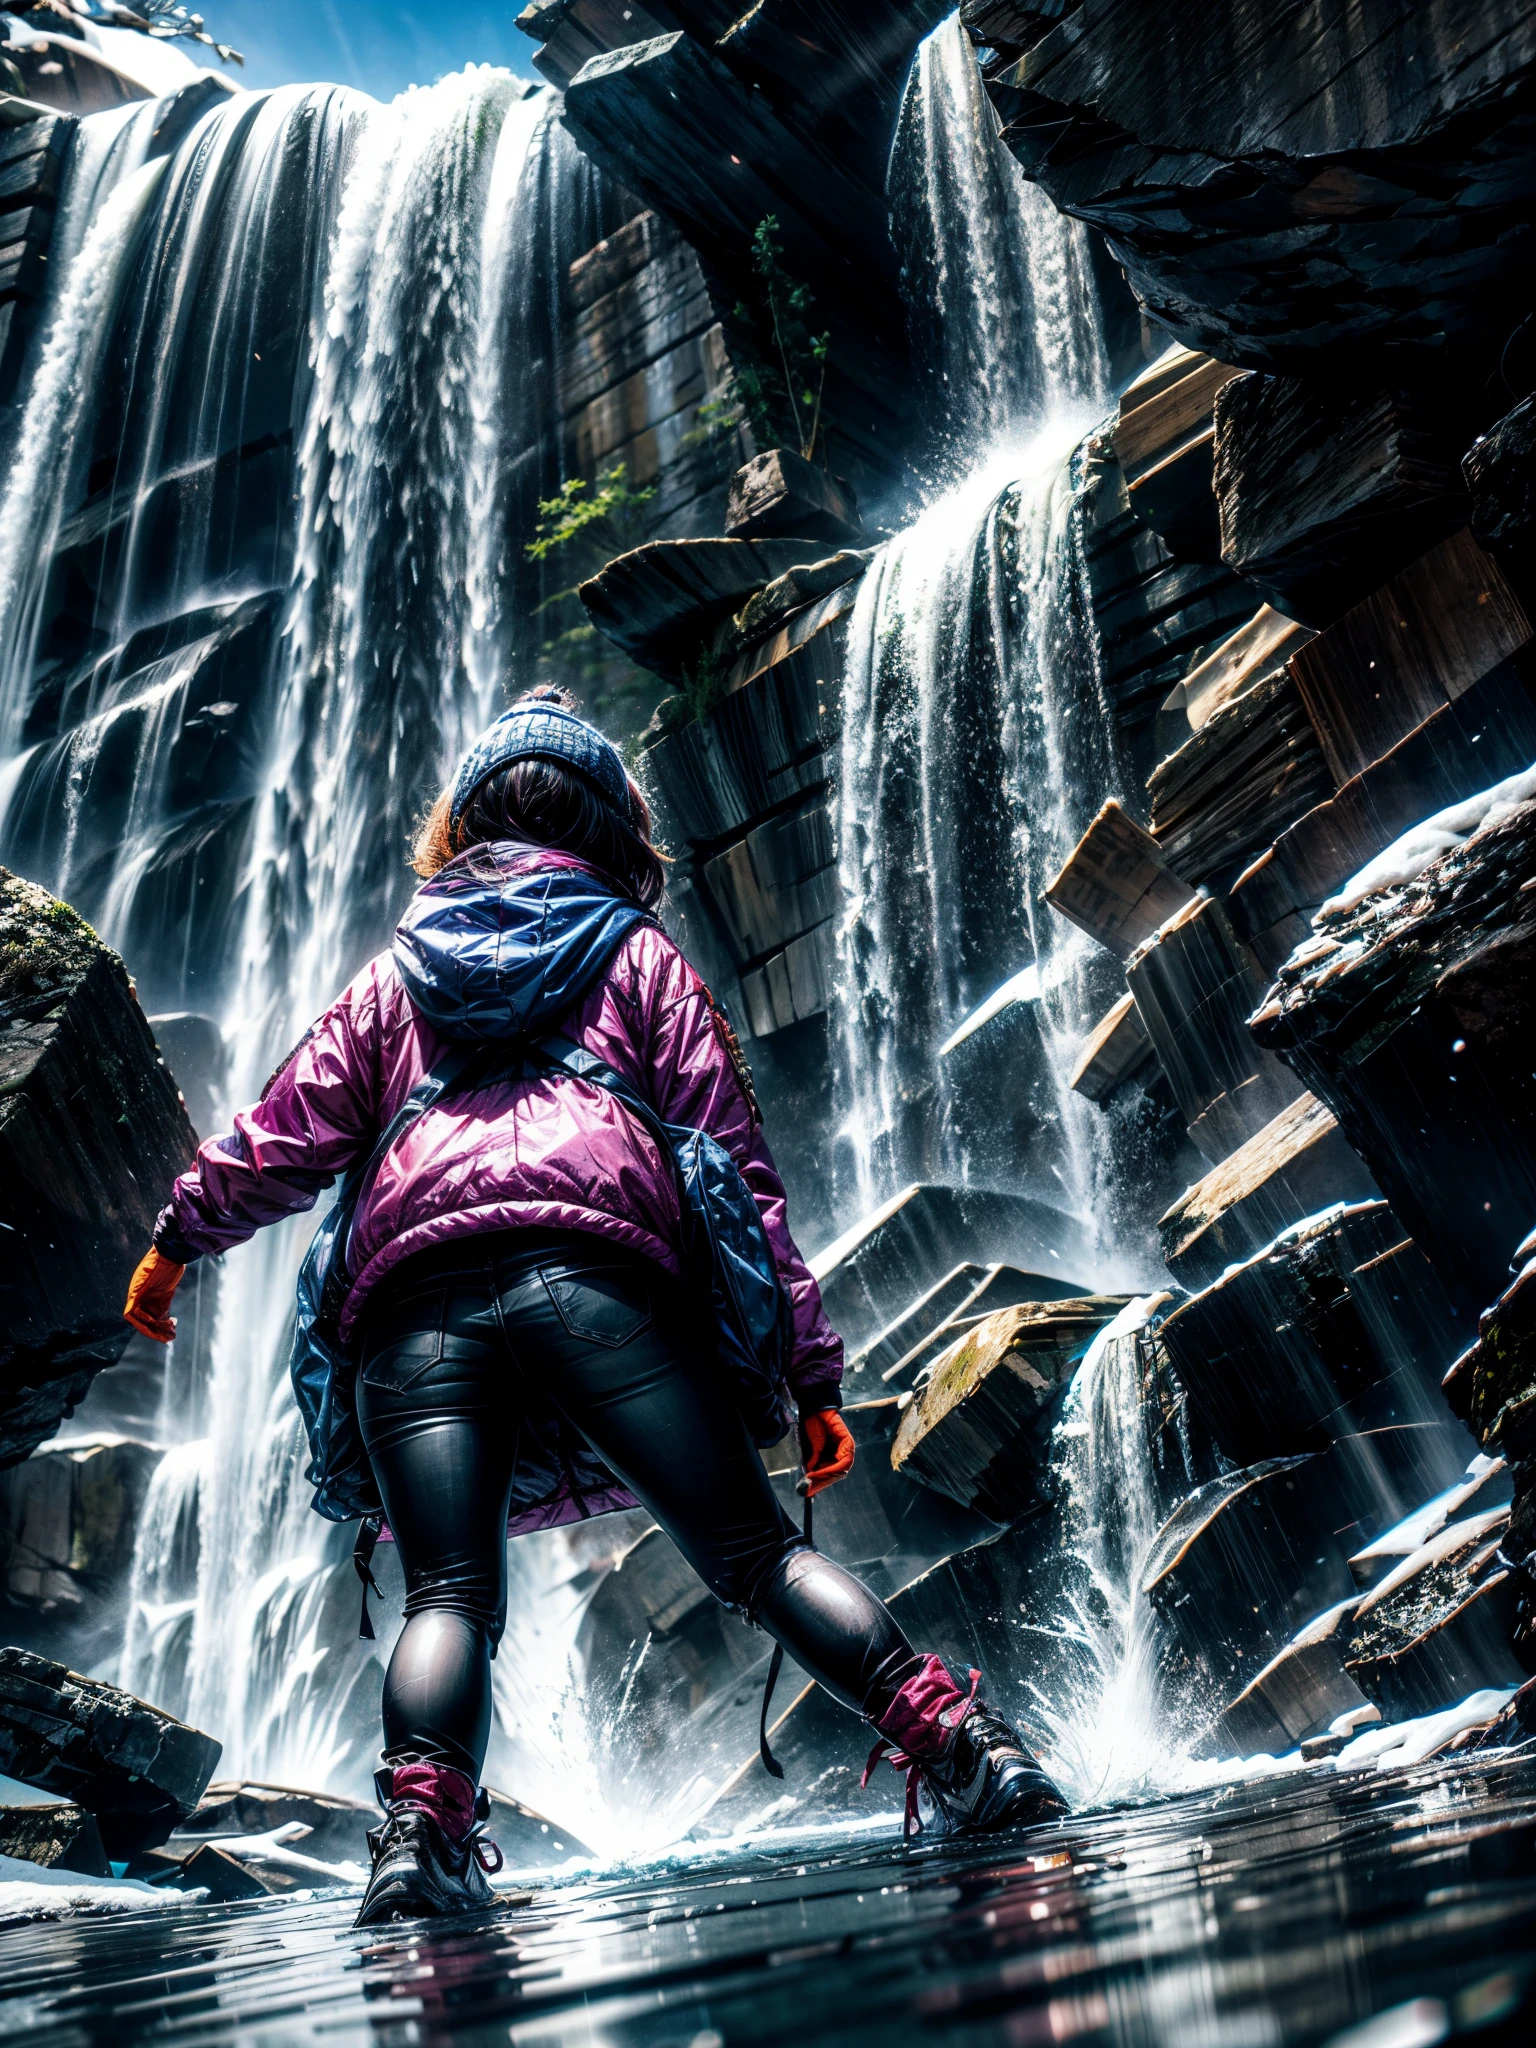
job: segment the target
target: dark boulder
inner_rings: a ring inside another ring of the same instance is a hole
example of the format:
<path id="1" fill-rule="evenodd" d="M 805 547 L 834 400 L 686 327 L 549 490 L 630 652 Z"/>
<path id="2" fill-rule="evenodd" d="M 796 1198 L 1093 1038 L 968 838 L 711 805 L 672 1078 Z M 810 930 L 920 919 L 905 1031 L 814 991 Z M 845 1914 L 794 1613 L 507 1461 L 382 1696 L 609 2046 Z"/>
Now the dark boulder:
<path id="1" fill-rule="evenodd" d="M 793 567 L 817 560 L 824 551 L 824 542 L 776 538 L 709 538 L 653 541 L 616 558 L 580 586 L 580 596 L 594 624 L 637 663 L 674 681 L 697 662 L 714 630 L 756 592 Z"/>
<path id="2" fill-rule="evenodd" d="M 1215 402 L 1215 486 L 1220 512 L 1222 559 L 1289 616 L 1314 626 L 1325 626 L 1356 600 L 1466 521 L 1467 505 L 1458 462 L 1472 430 L 1447 417 L 1444 402 L 1432 405 L 1390 390 L 1341 391 L 1320 381 L 1247 375 L 1225 384 Z"/>
<path id="3" fill-rule="evenodd" d="M 1511 1590 L 1517 1604 L 1516 1648 L 1527 1665 L 1536 1664 L 1536 1255 L 1535 1236 L 1521 1245 L 1516 1257 L 1524 1261 L 1514 1282 L 1482 1317 L 1478 1338 L 1447 1375 L 1446 1390 L 1453 1407 L 1463 1416 L 1485 1450 L 1508 1464 L 1513 1488 L 1511 1522 L 1503 1540 L 1503 1552 L 1514 1574 Z"/>
<path id="4" fill-rule="evenodd" d="M 1156 839 L 1128 813 L 1116 798 L 1106 800 L 1043 894 L 1055 910 L 1121 958 L 1128 957 L 1189 903 L 1196 893 L 1191 885 L 1170 867 Z"/>
<path id="5" fill-rule="evenodd" d="M 1195 1755 L 1218 1757 L 1285 1754 L 1302 1743 L 1322 1737 L 1335 1721 L 1378 1718 L 1379 1713 L 1344 1668 L 1347 1623 L 1355 1602 L 1343 1601 L 1308 1623 L 1225 1707 L 1195 1743 Z"/>
<path id="6" fill-rule="evenodd" d="M 1218 885 L 1273 842 L 1287 827 L 1332 793 L 1333 784 L 1306 708 L 1282 657 L 1270 670 L 1208 713 L 1198 730 L 1155 768 L 1148 780 L 1154 836 L 1166 862 L 1190 883 Z M 1188 699 L 1194 677 L 1183 688 Z"/>
<path id="7" fill-rule="evenodd" d="M 144 1251 L 169 1185 L 193 1158 L 196 1137 L 120 961 L 68 907 L 27 882 L 0 870 L 0 1326 L 0 1465 L 20 1461 L 57 1428 L 100 1370 L 119 1359 L 131 1333 L 120 1317 L 129 1279 Z"/>
<path id="8" fill-rule="evenodd" d="M 47 274 L 46 266 L 62 172 L 77 122 L 67 115 L 47 116 L 8 96 L 0 126 L 0 402 L 10 403 L 15 397 Z"/>
<path id="9" fill-rule="evenodd" d="M 1109 433 L 1089 437 L 1075 459 L 1082 472 L 1078 504 L 1084 568 L 1098 639 L 1103 688 L 1116 714 L 1133 778 L 1144 779 L 1169 748 L 1159 711 L 1186 676 L 1253 616 L 1257 592 L 1222 563 L 1177 558 L 1164 539 L 1137 515 Z"/>
<path id="10" fill-rule="evenodd" d="M 727 536 L 757 538 L 779 535 L 818 538 L 838 545 L 858 545 L 863 533 L 852 488 L 790 449 L 774 448 L 761 453 L 733 475 L 728 489 L 725 522 Z"/>
<path id="11" fill-rule="evenodd" d="M 1081 0 L 1016 62 L 987 78 L 1007 145 L 1062 209 L 1101 228 L 1149 314 L 1191 347 L 1249 368 L 1309 371 L 1324 346 L 1358 357 L 1439 360 L 1450 348 L 1493 349 L 1526 306 L 1536 154 L 1531 121 L 1536 25 L 1521 0 L 1349 0 L 1328 10 L 1247 0 L 1202 15 L 1180 34 L 1156 0 Z"/>
<path id="12" fill-rule="evenodd" d="M 1536 965 L 1536 804 L 1517 801 L 1518 786 L 1495 807 L 1492 793 L 1382 853 L 1377 876 L 1383 886 L 1351 902 L 1356 884 L 1288 961 L 1251 1026 L 1258 1042 L 1283 1057 L 1308 1089 L 1327 1104 L 1406 1229 L 1434 1263 L 1460 1314 L 1475 1315 L 1502 1290 L 1511 1252 L 1529 1230 L 1536 1207 L 1536 1085 L 1529 1058 Z"/>
<path id="13" fill-rule="evenodd" d="M 1442 1402 L 1438 1383 L 1466 1334 L 1437 1281 L 1385 1203 L 1373 1200 L 1325 1215 L 1240 1263 L 1172 1312 L 1160 1326 L 1160 1336 L 1194 1413 L 1226 1459 L 1244 1467 L 1268 1457 L 1318 1450 L 1356 1431 L 1376 1432 L 1384 1467 L 1397 1491 L 1382 1494 L 1388 1522 L 1413 1502 L 1456 1480 L 1473 1448 Z"/>
<path id="14" fill-rule="evenodd" d="M 1536 398 L 1527 398 L 1473 444 L 1463 463 L 1465 479 L 1471 498 L 1471 525 L 1478 539 L 1499 559 L 1529 607 L 1536 606 Z"/>
<path id="15" fill-rule="evenodd" d="M 1112 439 L 1134 515 L 1161 538 L 1177 559 L 1217 564 L 1221 561 L 1218 509 L 1213 490 L 1213 407 L 1217 391 L 1238 372 L 1205 356 L 1176 347 L 1165 352 L 1133 381 L 1121 398 Z"/>
<path id="16" fill-rule="evenodd" d="M 1180 1110 L 1199 1149 L 1216 1164 L 1302 1094 L 1303 1087 L 1272 1057 L 1255 1046 L 1246 1027 L 1247 1016 L 1262 992 L 1264 979 L 1255 959 L 1238 940 L 1220 903 L 1211 896 L 1192 897 L 1131 955 L 1125 973 L 1137 1009 Z"/>
<path id="17" fill-rule="evenodd" d="M 0 1855 L 90 1877 L 111 1877 L 112 1872 L 94 1816 L 74 1803 L 53 1799 L 19 1801 L 10 1796 L 0 1795 Z"/>
<path id="18" fill-rule="evenodd" d="M 1508 1527 L 1509 1509 L 1497 1508 L 1451 1524 L 1404 1560 L 1358 1602 L 1349 1624 L 1345 1669 L 1391 1720 L 1433 1710 L 1485 1689 L 1519 1685 L 1526 1675 L 1514 1653 L 1516 1581 L 1501 1554 L 1501 1540 Z"/>
<path id="19" fill-rule="evenodd" d="M 1340 786 L 1369 767 L 1443 707 L 1460 701 L 1524 647 L 1533 633 L 1531 620 L 1494 561 L 1469 532 L 1460 529 L 1403 567 L 1292 656 L 1291 668 L 1335 783 Z"/>
<path id="20" fill-rule="evenodd" d="M 20 1646 L 95 1666 L 112 1658 L 120 1647 L 138 1518 L 163 1450 L 157 1446 L 116 1436 L 75 1437 L 0 1472 L 0 1628 Z"/>
<path id="21" fill-rule="evenodd" d="M 1087 1290 L 1071 1274 L 1090 1270 L 1089 1248 L 1082 1226 L 1063 1212 L 1025 1195 L 915 1183 L 863 1218 L 810 1261 L 829 1318 L 852 1350 L 871 1341 L 927 1290 L 964 1262 L 1005 1265 L 1031 1275 L 1037 1300 L 1083 1295 Z"/>
<path id="22" fill-rule="evenodd" d="M 1349 1554 L 1393 1517 L 1391 1490 L 1382 1484 L 1378 1437 L 1347 1435 L 1320 1452 L 1261 1460 L 1210 1480 L 1181 1502 L 1157 1534 L 1144 1563 L 1141 1591 L 1152 1609 L 1161 1689 L 1167 1710 L 1197 1727 L 1208 1725 L 1214 1703 L 1233 1701 L 1327 1610 L 1351 1611 L 1360 1596 L 1349 1563 Z"/>
<path id="23" fill-rule="evenodd" d="M 1353 1202 L 1370 1199 L 1378 1193 L 1366 1168 L 1344 1140 L 1332 1113 L 1312 1095 L 1304 1093 L 1218 1164 L 1167 1210 L 1158 1224 L 1166 1266 L 1180 1285 L 1193 1290 L 1215 1283 L 1226 1268 L 1261 1251 L 1292 1226 L 1342 1200 Z"/>
<path id="24" fill-rule="evenodd" d="M 1095 1337 L 1126 1305 L 1126 1297 L 1095 1297 L 1023 1304 L 987 1315 L 960 1336 L 939 1359 L 904 1415 L 890 1453 L 893 1470 L 1004 1523 L 1042 1504 L 1046 1497 L 1051 1429 L 1066 1391 Z"/>
<path id="25" fill-rule="evenodd" d="M 1088 1035 L 1077 1056 L 1070 1079 L 1072 1089 L 1099 1104 L 1106 1102 L 1124 1082 L 1144 1071 L 1154 1059 L 1151 1042 L 1129 992 L 1117 1000 Z"/>
<path id="26" fill-rule="evenodd" d="M 1047 1277 L 999 1263 L 983 1266 L 968 1260 L 955 1268 L 850 1357 L 845 1374 L 844 1389 L 873 1377 L 894 1393 L 925 1381 L 938 1356 L 984 1318 L 1014 1307 L 1067 1298 L 1072 1289 Z"/>
<path id="27" fill-rule="evenodd" d="M 0 1649 L 0 1773 L 72 1800 L 96 1817 L 108 1855 L 126 1859 L 162 1841 L 195 1809 L 220 1755 L 221 1745 L 211 1737 L 109 1685 L 85 1677 L 47 1659 L 16 1649 Z"/>
<path id="28" fill-rule="evenodd" d="M 1335 793 L 1292 823 L 1232 885 L 1227 907 L 1235 925 L 1269 970 L 1276 971 L 1309 932 L 1311 917 L 1365 865 L 1424 818 L 1470 799 L 1490 783 L 1518 773 L 1536 758 L 1536 651 L 1528 646 L 1428 713 L 1420 724 L 1349 779 Z"/>

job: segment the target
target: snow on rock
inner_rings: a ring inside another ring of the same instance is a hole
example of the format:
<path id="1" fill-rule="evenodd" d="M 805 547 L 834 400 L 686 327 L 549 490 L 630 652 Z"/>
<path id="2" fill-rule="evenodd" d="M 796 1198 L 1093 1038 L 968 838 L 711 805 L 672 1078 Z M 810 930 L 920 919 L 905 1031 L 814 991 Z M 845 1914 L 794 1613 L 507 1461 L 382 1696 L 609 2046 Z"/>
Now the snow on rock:
<path id="1" fill-rule="evenodd" d="M 240 1861 L 264 1863 L 305 1872 L 329 1883 L 366 1884 L 369 1873 L 361 1864 L 349 1859 L 327 1861 L 302 1853 L 293 1847 L 294 1843 L 311 1835 L 313 1830 L 302 1823 L 290 1822 L 263 1833 L 209 1837 L 207 1845 L 224 1851 Z"/>
<path id="2" fill-rule="evenodd" d="M 1324 902 L 1318 914 L 1319 921 L 1351 911 L 1372 894 L 1411 883 L 1442 854 L 1502 822 L 1518 806 L 1536 797 L 1536 768 L 1535 764 L 1462 802 L 1443 809 L 1411 828 L 1352 877 L 1336 895 Z"/>
<path id="3" fill-rule="evenodd" d="M 84 1912 L 156 1910 L 201 1898 L 203 1894 L 164 1890 L 136 1880 L 85 1877 L 0 1855 L 0 1926 L 28 1920 L 65 1917 Z"/>
<path id="4" fill-rule="evenodd" d="M 1268 1755 L 1184 1763 L 1174 1790 L 1195 1791 L 1226 1784 L 1236 1784 L 1310 1769 L 1355 1770 L 1374 1767 L 1378 1772 L 1423 1762 L 1465 1732 L 1490 1725 L 1514 1697 L 1514 1689 L 1482 1689 L 1459 1703 L 1433 1713 L 1384 1726 L 1373 1726 L 1354 1736 L 1334 1756 L 1319 1760 L 1304 1759 L 1299 1749 L 1279 1756 Z"/>

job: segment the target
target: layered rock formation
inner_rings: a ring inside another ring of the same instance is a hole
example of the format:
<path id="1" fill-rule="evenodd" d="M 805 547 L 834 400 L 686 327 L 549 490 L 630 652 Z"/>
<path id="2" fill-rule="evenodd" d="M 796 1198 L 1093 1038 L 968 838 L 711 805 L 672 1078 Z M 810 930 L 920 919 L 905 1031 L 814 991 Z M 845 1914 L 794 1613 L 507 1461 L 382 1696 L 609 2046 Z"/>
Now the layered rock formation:
<path id="1" fill-rule="evenodd" d="M 1239 0 L 1205 19 L 1198 37 L 1180 38 L 1154 0 L 1064 0 L 1064 4 L 1015 9 L 1008 42 L 989 47 L 988 10 L 977 12 L 971 31 L 984 46 L 984 73 L 1010 149 L 1063 209 L 1102 227 L 1150 315 L 1187 344 L 1244 367 L 1308 374 L 1326 350 L 1332 362 L 1436 360 L 1450 346 L 1482 347 L 1488 330 L 1506 335 L 1522 313 L 1533 178 L 1529 118 L 1535 48 L 1528 14 L 1511 0 L 1361 0 L 1329 12 Z"/>
<path id="2" fill-rule="evenodd" d="M 1451 888 L 1440 924 L 1428 906 L 1318 913 L 1400 834 L 1536 760 L 1530 693 L 1528 432 L 1498 388 L 1522 312 L 1529 38 L 1498 7 L 1365 1 L 1328 19 L 1233 6 L 1190 53 L 1153 8 L 971 4 L 963 10 L 1008 147 L 1059 208 L 1102 229 L 1164 345 L 1073 457 L 1074 519 L 1100 686 L 1126 775 L 1045 892 L 1054 909 L 1094 940 L 1099 1009 L 1072 1056 L 1071 1082 L 1115 1148 L 1130 1114 L 1158 1133 L 1165 1181 L 1182 1130 L 1207 1171 L 1151 1211 L 1176 1289 L 1128 1338 L 1161 1531 L 1135 1561 L 1170 1709 L 1207 1744 L 1340 1743 L 1335 1724 L 1419 1710 L 1454 1685 L 1508 1680 L 1510 1588 L 1486 1497 L 1449 1508 L 1442 1554 L 1411 1543 L 1387 1574 L 1352 1563 L 1458 1487 L 1477 1448 L 1438 1390 L 1525 1227 L 1518 1078 L 1496 1047 L 1524 1013 L 1498 976 L 1518 959 L 1520 858 Z M 682 593 L 694 562 L 645 554 L 612 564 L 586 593 L 594 621 L 682 684 L 646 741 L 646 773 L 671 844 L 688 850 L 675 890 L 685 939 L 742 1018 L 800 1213 L 825 1226 L 826 1049 L 841 896 L 827 801 L 847 628 L 864 564 L 805 556 L 755 597 Z M 997 1246 L 975 1216 L 931 1247 L 900 1235 L 910 1190 L 830 1245 L 816 1265 L 852 1352 L 853 1378 L 910 1394 L 891 1452 L 902 1475 L 994 1516 L 1004 1531 L 898 1595 L 944 1634 L 939 1584 L 1012 1684 L 1029 1657 L 989 1616 L 1048 1613 L 1063 1584 L 1039 1559 L 1064 1542 L 1073 1491 L 1046 1451 L 1087 1345 L 1051 1348 L 1075 1312 L 1060 1286 L 1093 1270 L 1086 1248 Z M 890 284 L 861 229 L 858 151 L 814 108 L 738 97 L 778 20 L 757 9 L 750 41 L 703 10 L 637 9 L 622 33 L 578 0 L 535 11 L 577 135 L 699 247 L 709 282 L 741 280 L 748 221 L 772 164 L 789 248 L 829 307 L 857 271 L 870 370 L 886 364 Z M 953 1035 L 931 1103 L 915 1102 L 1000 1189 L 1037 1188 L 1036 1137 L 1060 1113 L 1046 1087 L 1049 1008 L 1026 974 Z M 731 179 L 662 185 L 664 151 L 708 152 L 730 128 Z M 781 1731 L 793 1754 L 825 1759 L 836 1725 L 802 1700 Z M 823 151 L 825 208 L 806 219 L 807 151 Z M 838 76 L 836 13 L 817 25 L 825 77 Z M 847 462 L 862 498 L 879 466 L 862 446 Z M 1038 1331 L 1052 1370 L 1032 1373 L 1021 1332 Z M 1498 1157 L 1474 1203 L 1474 1141 Z M 1408 1107 L 1435 1096 L 1413 1140 Z"/>

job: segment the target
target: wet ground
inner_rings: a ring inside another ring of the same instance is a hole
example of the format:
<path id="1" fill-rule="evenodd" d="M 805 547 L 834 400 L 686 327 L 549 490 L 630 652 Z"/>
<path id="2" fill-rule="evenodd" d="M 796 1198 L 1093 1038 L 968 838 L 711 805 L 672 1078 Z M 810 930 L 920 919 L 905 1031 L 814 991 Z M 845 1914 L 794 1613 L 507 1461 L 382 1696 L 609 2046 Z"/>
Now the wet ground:
<path id="1" fill-rule="evenodd" d="M 0 1934 L 0 2037 L 49 2044 L 372 2042 L 380 2048 L 507 2042 L 533 2048 L 732 2048 L 745 2043 L 1169 2044 L 1169 2048 L 1253 2048 L 1344 2039 L 1350 2048 L 1421 2048 L 1445 2040 L 1536 2042 L 1536 1756 L 1469 1757 L 1386 1773 L 1327 1774 L 1102 1814 L 982 1847 L 866 1838 L 785 1839 L 627 1872 L 560 1878 L 471 1922 L 368 1935 L 350 1931 L 356 1893 L 13 1927 Z"/>

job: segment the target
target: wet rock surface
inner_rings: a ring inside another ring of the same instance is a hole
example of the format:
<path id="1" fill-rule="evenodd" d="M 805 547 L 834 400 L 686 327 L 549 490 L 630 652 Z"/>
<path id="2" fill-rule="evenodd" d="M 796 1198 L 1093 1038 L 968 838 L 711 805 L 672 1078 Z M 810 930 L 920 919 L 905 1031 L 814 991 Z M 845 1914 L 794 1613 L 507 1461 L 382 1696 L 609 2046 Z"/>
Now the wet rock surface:
<path id="1" fill-rule="evenodd" d="M 1049 1433 L 1063 1395 L 1095 1335 L 1126 1305 L 1124 1296 L 1027 1304 L 986 1315 L 932 1362 L 897 1434 L 890 1456 L 895 1471 L 1000 1521 L 1008 1521 L 1039 1502 L 1042 1471 L 1049 1461 Z"/>
<path id="2" fill-rule="evenodd" d="M 1500 1293 L 1511 1252 L 1528 1231 L 1536 1203 L 1528 1134 L 1536 1085 L 1522 1056 L 1535 898 L 1525 884 L 1536 872 L 1536 808 L 1525 802 L 1498 816 L 1406 881 L 1319 922 L 1318 936 L 1293 955 L 1253 1026 L 1257 1041 L 1283 1055 L 1299 1078 L 1324 1101 L 1463 1312 L 1477 1313 Z"/>
<path id="3" fill-rule="evenodd" d="M 875 1838 L 775 1837 L 536 1886 L 527 1906 L 502 1904 L 464 1922 L 351 1932 L 356 1894 L 127 1915 L 7 1931 L 7 1993 L 12 2033 L 40 2043 L 110 2027 L 114 2040 L 236 2041 L 254 2028 L 302 2041 L 408 2023 L 442 2040 L 503 2041 L 510 2025 L 552 2036 L 596 2026 L 619 2045 L 699 2040 L 873 2042 L 911 2030 L 942 2042 L 1193 2040 L 1217 2009 L 1226 2028 L 1301 2048 L 1383 2013 L 1444 2016 L 1445 2038 L 1515 2043 L 1529 2027 L 1529 1948 L 1536 1928 L 1535 1799 L 1529 1762 L 1476 1754 L 1389 1770 L 1332 1771 L 1172 1803 L 1154 1812 L 1101 1813 L 975 1845 Z M 151 1955 L 156 1994 L 142 1996 Z"/>
<path id="4" fill-rule="evenodd" d="M 851 1349 L 858 1349 L 899 1317 L 918 1296 L 964 1261 L 999 1263 L 1039 1276 L 1031 1299 L 1049 1299 L 1053 1286 L 1063 1296 L 1084 1291 L 1071 1277 L 1074 1258 L 1086 1253 L 1079 1225 L 1046 1203 L 1003 1191 L 916 1184 L 902 1191 L 822 1251 L 811 1263 L 829 1315 Z"/>
<path id="5" fill-rule="evenodd" d="M 0 1632 L 14 1644 L 42 1651 L 65 1651 L 85 1662 L 111 1656 L 120 1644 L 135 1540 L 150 1481 L 163 1453 L 160 1447 L 131 1439 L 82 1436 L 34 1453 L 31 1458 L 0 1473 Z"/>
<path id="6" fill-rule="evenodd" d="M 1438 1387 L 1446 1359 L 1455 1357 L 1466 1326 L 1387 1204 L 1380 1200 L 1352 1205 L 1291 1232 L 1224 1274 L 1169 1314 L 1158 1331 L 1192 1406 L 1223 1456 L 1237 1465 L 1322 1447 L 1353 1430 L 1407 1430 L 1406 1438 L 1383 1442 L 1395 1452 L 1423 1440 L 1402 1480 L 1411 1490 L 1405 1509 L 1452 1481 L 1474 1448 L 1446 1409 Z"/>
<path id="7" fill-rule="evenodd" d="M 1444 706 L 1456 703 L 1526 645 L 1533 631 L 1528 615 L 1497 564 L 1470 532 L 1461 529 L 1372 588 L 1373 577 L 1358 578 L 1354 587 L 1370 591 L 1293 657 L 1292 670 L 1336 785 L 1368 769 Z"/>
<path id="8" fill-rule="evenodd" d="M 1361 589 L 1371 588 L 1464 522 L 1467 509 L 1458 463 L 1471 431 L 1440 405 L 1416 407 L 1396 391 L 1343 392 L 1335 385 L 1249 374 L 1226 383 L 1215 402 L 1215 490 L 1221 513 L 1221 558 L 1289 616 L 1311 626 L 1327 626 Z"/>
<path id="9" fill-rule="evenodd" d="M 51 1869 L 66 1870 L 93 1877 L 108 1877 L 112 1874 L 94 1815 L 72 1802 L 33 1797 L 20 1801 L 0 1790 L 0 1855 Z"/>
<path id="10" fill-rule="evenodd" d="M 1158 1220 L 1165 1265 L 1180 1284 L 1193 1290 L 1217 1281 L 1224 1270 L 1270 1245 L 1296 1217 L 1315 1213 L 1336 1201 L 1368 1199 L 1377 1192 L 1366 1169 L 1341 1137 L 1335 1117 L 1315 1098 L 1304 1093 L 1212 1169 Z"/>

